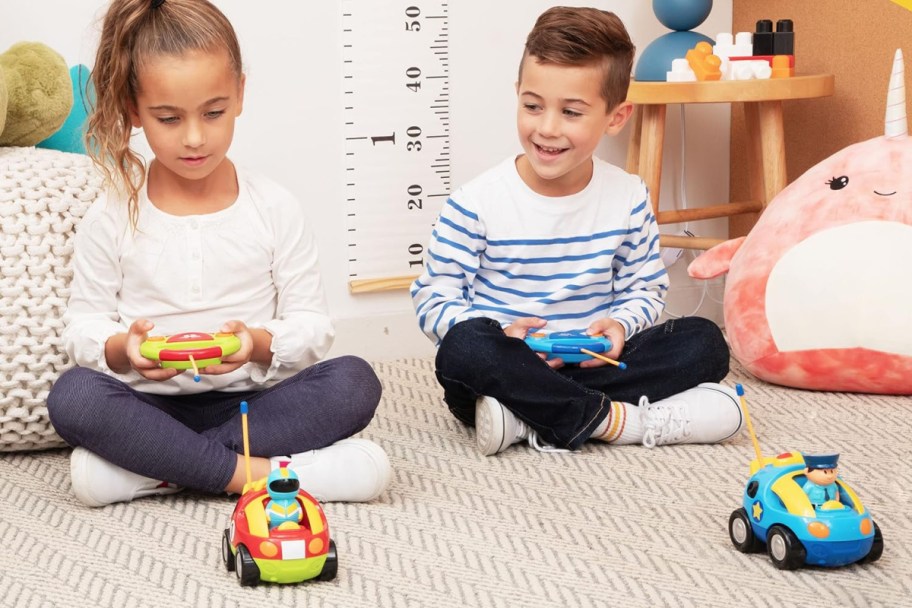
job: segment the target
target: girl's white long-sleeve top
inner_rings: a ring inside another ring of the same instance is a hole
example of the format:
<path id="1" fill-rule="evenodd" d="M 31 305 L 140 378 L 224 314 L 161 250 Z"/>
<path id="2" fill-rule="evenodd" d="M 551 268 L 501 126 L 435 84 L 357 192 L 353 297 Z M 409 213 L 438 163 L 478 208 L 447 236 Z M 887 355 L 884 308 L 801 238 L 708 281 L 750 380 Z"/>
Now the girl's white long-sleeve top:
<path id="1" fill-rule="evenodd" d="M 320 278 L 317 248 L 302 205 L 292 194 L 269 179 L 238 169 L 239 197 L 230 207 L 214 213 L 180 216 L 163 213 L 149 201 L 145 188 L 141 194 L 137 228 L 132 230 L 125 200 L 111 193 L 95 202 L 78 225 L 73 260 L 73 277 L 63 336 L 66 351 L 76 364 L 114 375 L 140 391 L 161 394 L 254 390 L 275 383 L 320 360 L 330 348 L 334 335 Z M 188 372 L 166 382 L 148 381 L 134 371 L 116 375 L 105 360 L 105 343 L 112 335 L 126 331 L 133 321 L 144 318 L 156 324 L 150 335 L 170 335 L 188 331 L 217 332 L 227 320 L 240 320 L 252 328 L 263 328 L 272 335 L 273 362 L 269 367 L 251 363 L 225 375 L 203 375 L 197 384 Z"/>

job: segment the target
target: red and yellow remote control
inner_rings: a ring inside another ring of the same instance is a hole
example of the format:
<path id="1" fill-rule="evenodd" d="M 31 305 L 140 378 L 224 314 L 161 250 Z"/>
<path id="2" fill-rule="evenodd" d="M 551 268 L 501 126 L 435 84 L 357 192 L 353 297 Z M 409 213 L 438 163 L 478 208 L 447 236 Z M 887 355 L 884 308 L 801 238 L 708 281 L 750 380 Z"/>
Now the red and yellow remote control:
<path id="1" fill-rule="evenodd" d="M 169 336 L 149 336 L 140 347 L 140 354 L 146 358 L 159 361 L 162 368 L 191 369 L 195 367 L 200 368 L 221 363 L 221 358 L 237 352 L 240 348 L 240 339 L 233 333 L 218 333 L 212 334 L 201 332 L 185 332 Z"/>

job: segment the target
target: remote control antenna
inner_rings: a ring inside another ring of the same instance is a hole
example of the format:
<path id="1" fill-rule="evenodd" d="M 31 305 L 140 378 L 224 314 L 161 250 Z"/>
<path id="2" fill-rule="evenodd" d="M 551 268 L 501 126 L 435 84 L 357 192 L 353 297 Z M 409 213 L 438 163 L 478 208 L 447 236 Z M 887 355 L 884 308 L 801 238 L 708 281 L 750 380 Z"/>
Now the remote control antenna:
<path id="1" fill-rule="evenodd" d="M 197 364 L 192 354 L 187 356 L 188 357 L 194 373 L 194 382 L 200 382 L 200 378 L 199 371 Z"/>
<path id="2" fill-rule="evenodd" d="M 592 357 L 606 362 L 615 366 L 622 370 L 626 369 L 627 367 L 626 363 L 618 361 L 584 348 L 580 348 L 579 351 Z"/>

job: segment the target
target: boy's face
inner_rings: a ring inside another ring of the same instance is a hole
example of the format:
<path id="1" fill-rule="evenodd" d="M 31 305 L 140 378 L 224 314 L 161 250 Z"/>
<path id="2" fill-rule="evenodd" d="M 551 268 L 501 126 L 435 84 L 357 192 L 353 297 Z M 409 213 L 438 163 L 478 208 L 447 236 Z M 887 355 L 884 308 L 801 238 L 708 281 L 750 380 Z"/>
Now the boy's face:
<path id="1" fill-rule="evenodd" d="M 599 92 L 604 74 L 602 68 L 596 65 L 570 66 L 539 62 L 535 56 L 528 56 L 523 60 L 522 79 L 517 85 L 518 102 L 517 123 L 518 132 L 525 154 L 517 160 L 517 169 L 524 182 L 537 193 L 548 196 L 565 196 L 579 192 L 589 183 L 592 173 L 591 157 L 604 134 L 615 135 L 622 129 L 632 111 L 632 105 L 624 101 L 615 108 L 609 108 Z"/>
<path id="2" fill-rule="evenodd" d="M 197 51 L 178 56 L 152 57 L 139 73 L 139 89 L 132 117 L 133 127 L 141 127 L 156 159 L 170 176 L 179 180 L 198 181 L 211 176 L 225 158 L 233 138 L 235 119 L 241 114 L 244 85 L 243 77 L 239 80 L 231 66 L 226 53 Z"/>

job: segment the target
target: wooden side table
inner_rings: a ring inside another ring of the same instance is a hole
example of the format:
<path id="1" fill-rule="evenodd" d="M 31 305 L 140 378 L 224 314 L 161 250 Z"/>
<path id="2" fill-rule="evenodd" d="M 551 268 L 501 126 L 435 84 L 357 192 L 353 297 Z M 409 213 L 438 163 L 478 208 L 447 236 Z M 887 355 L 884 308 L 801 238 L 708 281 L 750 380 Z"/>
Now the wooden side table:
<path id="1" fill-rule="evenodd" d="M 775 196 L 787 185 L 782 102 L 786 100 L 815 98 L 833 95 L 835 78 L 832 74 L 794 76 L 789 78 L 741 81 L 667 82 L 631 82 L 627 99 L 637 106 L 627 157 L 627 171 L 642 176 L 650 191 L 654 212 L 660 225 L 761 212 Z M 685 210 L 659 211 L 660 189 L 666 110 L 667 104 L 687 104 L 691 103 L 743 103 L 749 146 L 748 150 L 750 201 L 731 202 Z M 697 249 L 706 249 L 722 241 L 718 239 L 662 235 L 662 246 Z"/>

